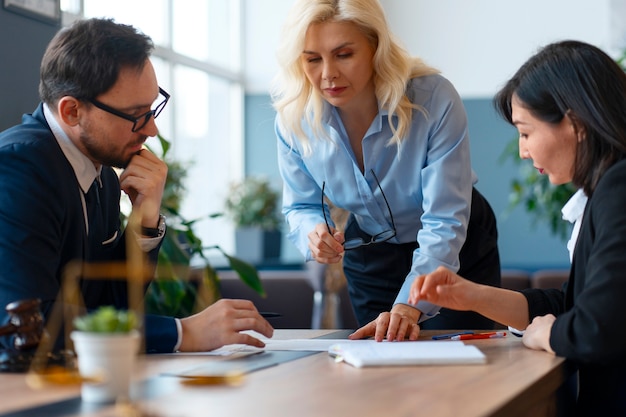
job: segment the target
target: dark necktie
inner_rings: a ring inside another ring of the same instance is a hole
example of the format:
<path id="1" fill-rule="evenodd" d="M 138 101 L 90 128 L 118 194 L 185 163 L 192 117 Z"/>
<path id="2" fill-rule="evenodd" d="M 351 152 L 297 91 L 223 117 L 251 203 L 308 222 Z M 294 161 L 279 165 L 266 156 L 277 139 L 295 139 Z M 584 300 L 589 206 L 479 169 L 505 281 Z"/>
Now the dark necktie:
<path id="1" fill-rule="evenodd" d="M 85 251 L 84 260 L 88 262 L 96 262 L 109 261 L 108 256 L 108 252 L 104 249 L 103 242 L 106 238 L 105 219 L 100 199 L 100 193 L 101 189 L 97 177 L 85 195 L 85 199 L 88 222 L 88 231 Z M 126 285 L 125 281 L 120 281 L 113 284 L 108 279 L 102 279 L 92 275 L 90 279 L 83 279 L 81 286 L 83 295 L 87 308 L 94 308 L 101 305 L 108 304 L 116 305 L 118 300 L 123 300 L 119 306 L 124 306 L 127 302 Z"/>
<path id="2" fill-rule="evenodd" d="M 102 210 L 100 205 L 99 186 L 97 179 L 95 179 L 85 196 L 85 201 L 87 210 L 88 226 L 88 239 L 91 244 L 95 242 L 102 241 L 103 226 L 102 223 Z"/>

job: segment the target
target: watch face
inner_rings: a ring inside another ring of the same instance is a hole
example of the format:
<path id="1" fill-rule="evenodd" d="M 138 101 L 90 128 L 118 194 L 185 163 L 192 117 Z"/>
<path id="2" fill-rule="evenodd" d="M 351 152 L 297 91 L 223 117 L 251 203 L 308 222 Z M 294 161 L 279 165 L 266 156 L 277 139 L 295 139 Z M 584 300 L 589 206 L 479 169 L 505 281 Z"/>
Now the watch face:
<path id="1" fill-rule="evenodd" d="M 165 216 L 161 215 L 160 216 L 158 228 L 158 235 L 159 237 L 163 235 L 165 233 L 166 225 L 166 220 Z"/>

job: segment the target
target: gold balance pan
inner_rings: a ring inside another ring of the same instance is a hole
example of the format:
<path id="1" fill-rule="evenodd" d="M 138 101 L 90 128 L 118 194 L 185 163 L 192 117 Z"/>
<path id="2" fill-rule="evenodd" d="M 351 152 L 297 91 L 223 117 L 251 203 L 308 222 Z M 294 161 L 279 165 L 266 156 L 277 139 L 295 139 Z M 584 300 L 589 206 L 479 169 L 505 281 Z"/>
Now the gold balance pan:
<path id="1" fill-rule="evenodd" d="M 59 386 L 78 385 L 84 382 L 93 383 L 100 383 L 104 381 L 104 376 L 81 376 L 77 370 L 69 369 L 59 366 L 51 366 L 42 370 L 32 371 L 27 374 L 26 381 L 29 386 L 33 388 L 42 388 L 45 386 L 55 385 Z"/>

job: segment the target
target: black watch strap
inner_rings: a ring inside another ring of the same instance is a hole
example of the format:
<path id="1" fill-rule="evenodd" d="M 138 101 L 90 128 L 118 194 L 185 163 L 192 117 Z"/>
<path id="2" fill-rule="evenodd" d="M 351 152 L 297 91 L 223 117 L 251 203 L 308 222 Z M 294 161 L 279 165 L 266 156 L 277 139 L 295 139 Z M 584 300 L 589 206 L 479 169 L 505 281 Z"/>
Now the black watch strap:
<path id="1" fill-rule="evenodd" d="M 157 227 L 155 228 L 141 227 L 141 234 L 146 237 L 153 238 L 162 237 L 165 232 L 165 218 L 162 214 L 159 217 L 159 222 Z"/>

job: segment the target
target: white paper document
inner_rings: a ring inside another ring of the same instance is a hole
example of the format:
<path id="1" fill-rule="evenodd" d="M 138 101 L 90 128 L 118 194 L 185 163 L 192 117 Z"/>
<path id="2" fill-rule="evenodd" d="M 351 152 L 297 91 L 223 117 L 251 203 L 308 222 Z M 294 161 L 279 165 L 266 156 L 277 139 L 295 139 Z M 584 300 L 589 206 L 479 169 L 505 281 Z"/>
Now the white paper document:
<path id="1" fill-rule="evenodd" d="M 305 351 L 326 352 L 334 344 L 341 342 L 359 343 L 364 341 L 349 341 L 345 339 L 272 339 L 262 337 L 258 338 L 267 345 L 263 348 L 257 348 L 252 346 L 240 344 L 233 344 L 227 345 L 209 352 L 194 352 L 176 353 L 176 355 L 213 356 L 224 356 L 239 355 L 255 353 L 266 351 Z"/>
<path id="2" fill-rule="evenodd" d="M 365 340 L 360 343 L 347 343 L 343 342 L 332 345 L 328 351 L 330 355 L 355 367 L 380 366 L 434 365 L 486 364 L 486 357 L 476 346 L 466 345 L 460 341 L 431 341 L 377 342 L 373 340 Z"/>
<path id="3" fill-rule="evenodd" d="M 351 342 L 345 339 L 294 339 L 280 340 L 266 339 L 262 341 L 266 344 L 264 350 L 274 351 L 278 350 L 297 351 L 315 351 L 326 352 L 333 345 L 340 343 Z"/>

